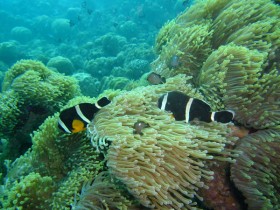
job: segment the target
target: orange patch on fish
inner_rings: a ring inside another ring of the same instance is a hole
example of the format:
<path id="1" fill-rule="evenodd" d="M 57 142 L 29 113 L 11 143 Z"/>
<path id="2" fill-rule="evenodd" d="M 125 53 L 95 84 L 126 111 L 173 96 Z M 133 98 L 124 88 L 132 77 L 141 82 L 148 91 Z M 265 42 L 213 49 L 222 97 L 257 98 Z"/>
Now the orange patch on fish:
<path id="1" fill-rule="evenodd" d="M 81 132 L 79 131 L 84 131 L 86 128 L 84 123 L 80 120 L 74 119 L 72 123 L 72 129 L 73 127 L 72 132 L 74 133 Z"/>

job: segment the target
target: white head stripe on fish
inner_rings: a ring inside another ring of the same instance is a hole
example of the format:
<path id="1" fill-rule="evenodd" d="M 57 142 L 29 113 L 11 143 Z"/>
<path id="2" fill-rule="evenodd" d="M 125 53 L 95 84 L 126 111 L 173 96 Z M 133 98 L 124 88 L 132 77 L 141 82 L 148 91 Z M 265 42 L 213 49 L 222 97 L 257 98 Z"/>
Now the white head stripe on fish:
<path id="1" fill-rule="evenodd" d="M 235 116 L 235 112 L 231 110 L 227 110 L 227 111 L 232 113 L 233 117 L 233 120 Z"/>
<path id="2" fill-rule="evenodd" d="M 98 100 L 95 104 L 95 106 L 99 109 L 103 108 L 98 104 Z"/>
<path id="3" fill-rule="evenodd" d="M 164 110 L 165 110 L 166 105 L 167 103 L 168 93 L 164 95 L 162 102 L 161 108 L 159 109 Z"/>
<path id="4" fill-rule="evenodd" d="M 215 119 L 215 112 L 212 112 L 211 115 L 211 121 L 213 121 L 214 123 Z"/>
<path id="5" fill-rule="evenodd" d="M 90 120 L 89 119 L 85 117 L 80 108 L 79 105 L 76 105 L 75 108 L 77 113 L 81 118 L 83 120 L 88 123 L 90 123 Z"/>
<path id="6" fill-rule="evenodd" d="M 71 132 L 64 123 L 65 122 L 61 121 L 61 120 L 59 117 L 58 123 L 64 130 L 65 132 L 70 133 L 71 133 Z"/>
<path id="7" fill-rule="evenodd" d="M 189 118 L 190 110 L 193 100 L 193 98 L 190 98 L 186 106 L 185 111 L 185 118 L 187 124 L 189 122 Z"/>

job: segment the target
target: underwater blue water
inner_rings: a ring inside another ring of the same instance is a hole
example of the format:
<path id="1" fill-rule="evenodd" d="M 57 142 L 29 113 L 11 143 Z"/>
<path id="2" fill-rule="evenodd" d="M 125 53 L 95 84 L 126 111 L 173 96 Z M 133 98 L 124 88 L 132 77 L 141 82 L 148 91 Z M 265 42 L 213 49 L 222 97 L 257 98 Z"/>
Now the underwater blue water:
<path id="1" fill-rule="evenodd" d="M 160 0 L 141 1 L 139 0 L 134 1 L 110 0 L 77 0 L 73 1 L 61 0 L 60 1 L 52 0 L 45 1 L 41 0 L 28 1 L 22 0 L 3 1 L 0 2 L 0 17 L 1 21 L 0 30 L 0 43 L 9 42 L 12 46 L 8 49 L 14 51 L 13 56 L 2 55 L 9 52 L 2 48 L 6 48 L 2 44 L 0 50 L 0 59 L 2 70 L 13 64 L 17 60 L 23 58 L 28 58 L 40 60 L 45 63 L 54 56 L 64 56 L 71 60 L 74 55 L 81 55 L 81 51 L 87 51 L 85 44 L 89 42 L 94 42 L 98 37 L 111 33 L 125 37 L 129 43 L 148 43 L 150 47 L 154 44 L 155 36 L 158 31 L 166 21 L 173 18 L 187 7 L 190 1 Z M 79 70 L 83 70 L 82 66 L 77 65 L 75 69 Z M 85 59 L 79 62 L 86 63 Z M 67 43 L 67 47 L 62 45 Z M 91 59 L 90 54 L 87 59 Z"/>
<path id="2" fill-rule="evenodd" d="M 155 42 L 156 35 L 165 22 L 172 19 L 186 8 L 191 5 L 192 1 L 172 0 L 137 0 L 133 1 L 125 0 L 34 0 L 30 1 L 20 0 L 2 0 L 0 4 L 0 83 L 2 83 L 5 72 L 17 61 L 21 59 L 29 59 L 38 60 L 60 72 L 78 79 L 84 95 L 95 96 L 104 90 L 99 87 L 108 76 L 122 76 L 129 79 L 139 79 L 139 77 L 150 70 L 149 65 L 155 57 L 153 46 Z M 88 80 L 94 85 L 98 86 L 96 91 L 89 92 L 83 87 L 88 87 Z M 73 68 L 67 69 L 67 65 L 73 66 Z M 85 84 L 85 77 L 89 78 Z M 52 64 L 48 65 L 51 59 Z"/>
<path id="3" fill-rule="evenodd" d="M 17 100 L 22 100 L 13 98 L 9 91 L 1 91 L 6 72 L 18 61 L 25 59 L 40 61 L 50 69 L 65 75 L 76 78 L 83 95 L 92 97 L 96 97 L 106 89 L 123 89 L 131 81 L 139 79 L 145 73 L 150 71 L 150 64 L 156 56 L 153 48 L 157 34 L 165 22 L 172 19 L 189 6 L 192 1 L 172 0 L 50 0 L 0 0 L 0 100 L 1 104 L 0 123 L 13 124 L 18 132 L 12 132 L 12 136 L 7 137 L 16 146 L 15 151 L 11 152 L 6 152 L 4 156 L 0 156 L 0 174 L 5 168 L 2 160 L 7 159 L 13 160 L 27 150 L 31 145 L 30 133 L 38 128 L 45 118 L 60 110 L 46 111 L 45 107 L 40 107 L 40 102 L 27 99 L 22 106 Z M 4 153 L 5 140 L 0 131 L 0 155 Z M 13 118 L 19 108 L 21 113 L 16 117 L 19 122 L 6 123 L 6 118 Z M 12 98 L 7 103 L 5 97 Z M 29 118 L 32 125 L 27 124 Z M 59 102 L 53 100 L 53 105 Z M 3 112 L 9 113 L 3 117 Z"/>

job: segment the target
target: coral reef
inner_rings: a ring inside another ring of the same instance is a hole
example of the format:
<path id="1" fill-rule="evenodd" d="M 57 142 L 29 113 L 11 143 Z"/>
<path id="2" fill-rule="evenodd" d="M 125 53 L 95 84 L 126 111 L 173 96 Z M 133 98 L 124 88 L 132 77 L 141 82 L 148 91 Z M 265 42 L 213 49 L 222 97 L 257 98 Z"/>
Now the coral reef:
<path id="1" fill-rule="evenodd" d="M 68 38 L 70 36 L 71 28 L 69 20 L 64 18 L 56 18 L 51 24 L 51 30 L 55 39 L 59 40 L 58 41 Z"/>
<path id="2" fill-rule="evenodd" d="M 122 50 L 123 46 L 127 43 L 126 38 L 112 33 L 109 33 L 101 37 L 95 41 L 98 46 L 100 44 L 105 55 L 108 56 L 115 56 Z"/>
<path id="3" fill-rule="evenodd" d="M 127 64 L 125 68 L 127 69 L 125 73 L 129 78 L 132 78 L 137 79 L 143 75 L 144 73 L 149 72 L 150 68 L 149 63 L 147 60 L 138 59 L 134 59 Z"/>
<path id="4" fill-rule="evenodd" d="M 235 120 L 240 124 L 253 131 L 260 130 L 243 138 L 241 134 L 238 146 L 234 150 L 242 152 L 236 163 L 231 165 L 232 177 L 234 184 L 244 197 L 249 209 L 270 209 L 279 204 L 279 189 L 278 185 L 279 159 L 276 155 L 278 150 L 276 143 L 280 137 L 276 127 L 280 124 L 279 107 L 279 88 L 280 80 L 279 73 L 280 27 L 279 23 L 280 13 L 280 7 L 269 0 L 249 1 L 239 1 L 231 0 L 223 1 L 210 0 L 206 1 L 199 1 L 184 13 L 168 23 L 161 30 L 157 38 L 156 49 L 159 56 L 153 63 L 153 70 L 157 73 L 168 78 L 181 73 L 192 77 L 191 83 L 201 92 L 210 103 L 213 110 L 228 109 L 235 111 Z M 205 200 L 209 207 L 216 209 L 215 205 L 220 204 L 230 209 L 239 208 L 232 200 L 226 200 L 218 195 L 216 196 L 204 194 Z M 229 185 L 223 181 L 223 177 L 216 173 L 217 183 L 208 183 L 209 187 L 214 188 L 229 189 Z M 215 171 L 222 171 L 218 167 Z"/>
<path id="5" fill-rule="evenodd" d="M 100 88 L 100 93 L 108 89 L 112 89 L 115 90 L 119 89 L 123 90 L 130 81 L 128 78 L 124 77 L 118 77 L 110 76 L 106 77 L 106 76 L 102 78 Z"/>
<path id="6" fill-rule="evenodd" d="M 9 64 L 9 65 L 16 61 L 21 55 L 20 50 L 18 44 L 18 42 L 14 41 L 6 41 L 8 42 L 4 42 L 0 43 L 0 61 L 4 62 L 5 64 Z"/>
<path id="7" fill-rule="evenodd" d="M 261 0 L 257 3 L 254 1 L 247 2 L 243 1 L 238 2 L 231 0 L 222 2 L 214 1 L 200 2 L 191 7 L 188 11 L 170 22 L 163 27 L 158 35 L 156 47 L 157 51 L 160 55 L 157 60 L 153 63 L 153 69 L 159 74 L 168 78 L 180 73 L 193 76 L 193 84 L 200 89 L 209 100 L 215 101 L 214 109 L 219 109 L 224 108 L 233 110 L 237 113 L 236 120 L 245 125 L 259 129 L 274 126 L 279 124 L 278 106 L 276 105 L 279 92 L 277 87 L 279 80 L 277 66 L 279 66 L 279 55 L 280 43 L 278 38 L 280 35 L 280 24 L 278 20 L 280 17 L 280 7 L 267 0 Z M 254 109 L 250 108 L 254 105 Z"/>
<path id="8" fill-rule="evenodd" d="M 93 59 L 87 62 L 85 70 L 86 70 L 86 72 L 90 74 L 94 77 L 100 78 L 103 76 L 108 76 L 113 68 L 114 67 L 118 65 L 118 61 L 116 57 L 100 57 L 96 59 Z"/>
<path id="9" fill-rule="evenodd" d="M 137 29 L 137 24 L 132 21 L 127 21 L 121 24 L 117 27 L 117 32 L 121 35 L 127 38 L 128 39 L 130 39 L 134 37 L 137 37 L 138 33 L 140 32 L 138 28 Z"/>
<path id="10" fill-rule="evenodd" d="M 204 183 L 205 180 L 212 179 L 213 172 L 205 167 L 205 160 L 219 161 L 217 160 L 230 161 L 234 154 L 225 148 L 225 144 L 231 144 L 237 139 L 228 136 L 229 128 L 225 125 L 217 123 L 207 124 L 203 123 L 193 124 L 192 125 L 176 121 L 167 113 L 157 108 L 157 100 L 162 94 L 175 89 L 196 97 L 201 98 L 202 96 L 198 94 L 192 86 L 186 84 L 189 79 L 182 75 L 178 75 L 163 85 L 144 87 L 140 87 L 128 92 L 122 93 L 115 97 L 111 104 L 100 111 L 95 117 L 89 128 L 93 144 L 98 150 L 104 151 L 107 162 L 108 171 L 125 185 L 128 190 L 142 205 L 150 208 L 163 209 L 170 209 L 191 208 L 191 206 L 196 205 L 195 199 L 202 199 L 198 192 L 199 188 L 207 187 Z M 133 125 L 138 119 L 148 124 L 150 127 L 143 130 L 143 135 L 133 134 Z"/>
<path id="11" fill-rule="evenodd" d="M 142 209 L 146 208 L 163 209 L 243 209 L 268 209 L 279 208 L 280 193 L 279 188 L 279 142 L 280 137 L 279 128 L 280 120 L 279 113 L 280 79 L 279 75 L 280 29 L 279 25 L 280 7 L 269 0 L 208 0 L 200 1 L 163 27 L 158 35 L 155 49 L 159 56 L 153 63 L 152 70 L 168 79 L 165 84 L 138 87 L 129 91 L 107 91 L 100 96 L 107 95 L 112 102 L 100 110 L 88 126 L 86 135 L 84 132 L 71 135 L 66 135 L 59 132 L 57 127 L 58 113 L 46 120 L 32 137 L 32 148 L 12 163 L 6 162 L 8 172 L 4 179 L 1 195 L 1 202 L 4 209 L 39 209 L 51 207 L 53 209 L 68 209 L 72 206 L 78 209 L 91 208 Z M 159 109 L 157 103 L 160 96 L 175 89 L 190 96 L 206 101 L 214 111 L 229 109 L 235 111 L 235 124 L 208 123 L 196 121 L 189 123 L 175 120 L 170 113 Z M 25 71 L 17 70 L 4 80 L 3 89 L 14 96 L 6 107 L 20 104 L 16 99 L 21 86 L 13 83 L 21 81 Z M 146 52 L 150 55 L 150 50 L 144 51 L 139 47 L 139 52 L 133 52 L 137 45 L 126 50 L 126 56 L 121 56 L 118 50 L 114 52 L 112 59 L 124 58 L 122 63 L 129 64 L 129 58 L 147 60 Z M 95 103 L 96 99 L 80 97 L 70 101 L 64 108 L 83 102 Z M 139 121 L 149 125 L 141 130 L 141 135 L 134 133 L 134 124 Z M 105 77 L 104 84 L 113 87 L 122 84 L 123 78 L 118 78 L 110 83 Z M 40 77 L 45 71 L 44 67 L 40 72 L 31 71 L 30 75 L 39 77 L 44 81 L 51 76 Z M 139 81 L 130 83 L 125 88 L 143 84 L 144 74 Z M 96 77 L 96 65 L 109 62 L 105 59 L 94 65 L 91 75 Z M 154 4 L 146 14 L 150 18 L 158 4 Z M 13 110 L 15 115 L 22 113 L 20 108 Z M 122 68 L 116 64 L 109 67 L 115 67 L 115 72 Z M 47 200 L 40 200 L 37 195 L 45 196 Z M 117 41 L 108 35 L 108 41 Z M 106 74 L 110 74 L 113 68 L 108 68 Z M 140 7 L 137 15 L 143 15 Z M 32 95 L 32 98 L 41 97 Z M 43 192 L 41 186 L 45 186 Z"/>
<path id="12" fill-rule="evenodd" d="M 96 97 L 99 95 L 100 91 L 100 81 L 96 78 L 91 76 L 90 74 L 86 73 L 77 73 L 72 75 L 75 78 L 79 81 L 79 85 L 81 90 L 81 93 L 85 96 Z"/>
<path id="13" fill-rule="evenodd" d="M 58 72 L 63 73 L 67 75 L 71 75 L 74 71 L 74 67 L 70 59 L 61 56 L 57 56 L 50 59 L 47 64 L 47 67 L 51 68 L 55 68 Z"/>
<path id="14" fill-rule="evenodd" d="M 8 174 L 1 195 L 1 202 L 4 209 L 13 209 L 17 208 L 22 209 L 50 209 L 68 209 L 73 202 L 74 196 L 81 187 L 83 183 L 94 178 L 97 174 L 103 168 L 104 162 L 99 154 L 97 154 L 84 134 L 79 134 L 71 136 L 66 136 L 58 131 L 57 124 L 58 115 L 48 118 L 40 128 L 34 134 L 32 138 L 33 145 L 31 150 L 16 160 L 12 165 L 8 166 Z M 93 101 L 83 97 L 81 100 L 91 102 Z M 78 98 L 71 103 L 77 103 Z"/>
<path id="15" fill-rule="evenodd" d="M 23 43 L 30 41 L 31 41 L 32 37 L 32 31 L 28 28 L 22 26 L 19 26 L 12 28 L 11 32 L 11 36 L 16 40 Z"/>
<path id="16" fill-rule="evenodd" d="M 280 182 L 279 172 L 280 174 L 279 155 L 280 147 L 279 140 L 280 132 L 279 127 L 271 129 L 262 130 L 245 137 L 238 143 L 236 149 L 242 151 L 242 152 L 235 162 L 231 167 L 231 175 L 234 182 L 246 198 L 246 202 L 249 210 L 258 209 L 280 209 L 280 198 L 279 194 Z"/>
<path id="17" fill-rule="evenodd" d="M 80 90 L 75 79 L 64 76 L 49 69 L 40 62 L 29 60 L 20 60 L 8 70 L 5 75 L 2 87 L 2 93 L 0 94 L 1 104 L 0 110 L 1 114 L 0 121 L 0 136 L 8 139 L 9 145 L 9 152 L 7 152 L 8 156 L 0 157 L 1 160 L 5 158 L 13 160 L 28 149 L 31 143 L 30 137 L 30 133 L 38 128 L 39 125 L 50 115 L 59 110 L 61 106 L 65 104 L 74 97 L 80 95 Z M 1 165 L 1 171 L 3 170 Z"/>
<path id="18" fill-rule="evenodd" d="M 126 51 L 122 52 L 125 59 L 124 63 L 128 63 L 133 60 L 137 59 L 151 61 L 155 58 L 155 55 L 153 50 L 148 44 L 144 43 L 142 44 L 133 44 L 127 45 L 125 50 Z"/>

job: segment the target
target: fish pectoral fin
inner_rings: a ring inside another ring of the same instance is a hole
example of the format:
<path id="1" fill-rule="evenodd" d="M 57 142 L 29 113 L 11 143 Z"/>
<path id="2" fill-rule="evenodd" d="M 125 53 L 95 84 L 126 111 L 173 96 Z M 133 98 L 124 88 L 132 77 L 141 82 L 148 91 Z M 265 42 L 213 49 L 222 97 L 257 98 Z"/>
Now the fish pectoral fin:
<path id="1" fill-rule="evenodd" d="M 86 130 L 86 127 L 84 122 L 80 120 L 76 119 L 74 119 L 72 123 L 72 132 L 75 133 Z"/>

